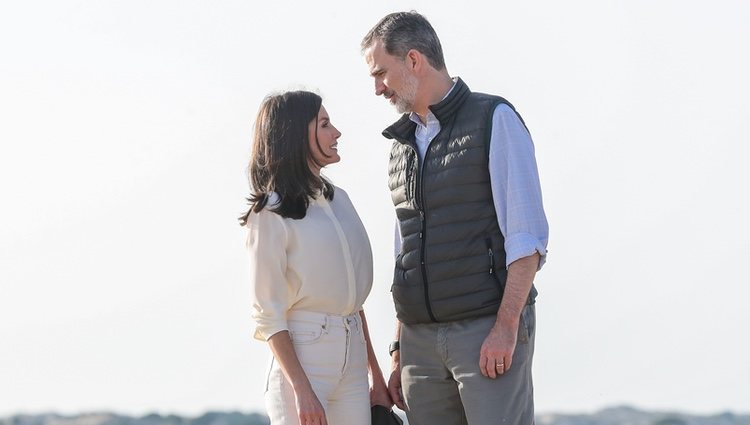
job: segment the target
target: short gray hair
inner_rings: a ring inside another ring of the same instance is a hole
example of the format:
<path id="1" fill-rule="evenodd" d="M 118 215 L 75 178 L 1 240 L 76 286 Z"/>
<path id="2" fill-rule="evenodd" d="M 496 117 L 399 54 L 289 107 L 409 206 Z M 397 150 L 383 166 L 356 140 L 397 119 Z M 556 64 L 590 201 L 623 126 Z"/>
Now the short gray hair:
<path id="1" fill-rule="evenodd" d="M 417 50 L 425 56 L 432 67 L 438 70 L 445 70 L 445 63 L 441 44 L 435 31 L 425 17 L 415 11 L 391 13 L 383 18 L 366 34 L 361 43 L 361 48 L 363 52 L 378 40 L 382 41 L 385 51 L 390 55 L 404 58 L 410 49 Z"/>

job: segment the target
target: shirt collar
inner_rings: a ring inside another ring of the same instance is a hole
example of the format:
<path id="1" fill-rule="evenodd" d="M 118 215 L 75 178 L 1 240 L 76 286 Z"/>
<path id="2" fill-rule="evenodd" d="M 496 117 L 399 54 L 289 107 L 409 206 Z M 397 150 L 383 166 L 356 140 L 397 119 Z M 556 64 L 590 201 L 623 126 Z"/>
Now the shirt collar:
<path id="1" fill-rule="evenodd" d="M 409 115 L 409 119 L 420 127 L 428 127 L 432 124 L 439 123 L 437 117 L 428 108 L 428 113 L 426 117 L 426 123 L 423 125 L 421 120 L 417 113 L 412 111 Z M 446 94 L 442 97 L 441 101 L 445 100 L 455 87 L 458 80 L 457 78 L 453 78 L 453 84 Z"/>

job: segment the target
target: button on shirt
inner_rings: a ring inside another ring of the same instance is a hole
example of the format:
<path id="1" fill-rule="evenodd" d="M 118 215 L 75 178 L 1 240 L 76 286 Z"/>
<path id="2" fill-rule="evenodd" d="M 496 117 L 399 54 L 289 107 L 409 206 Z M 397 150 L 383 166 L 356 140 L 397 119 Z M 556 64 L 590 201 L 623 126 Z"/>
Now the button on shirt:
<path id="1" fill-rule="evenodd" d="M 506 267 L 518 259 L 532 255 L 537 251 L 540 255 L 539 270 L 546 260 L 549 228 L 543 208 L 542 196 L 532 139 L 527 130 L 514 111 L 507 104 L 499 104 L 494 111 L 489 153 L 489 169 L 491 188 L 499 227 L 505 239 Z M 433 138 L 439 133 L 441 128 L 439 120 L 429 110 L 424 125 L 416 113 L 410 113 L 410 119 L 417 124 L 415 135 L 418 154 L 422 165 L 428 147 Z M 396 225 L 395 252 L 399 254 L 401 247 L 400 228 Z"/>

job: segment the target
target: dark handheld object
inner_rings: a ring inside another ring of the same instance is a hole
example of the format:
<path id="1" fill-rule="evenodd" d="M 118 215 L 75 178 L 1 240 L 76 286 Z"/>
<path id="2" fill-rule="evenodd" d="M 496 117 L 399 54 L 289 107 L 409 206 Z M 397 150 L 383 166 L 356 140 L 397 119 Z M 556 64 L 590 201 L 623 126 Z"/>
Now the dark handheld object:
<path id="1" fill-rule="evenodd" d="M 403 420 L 395 413 L 391 410 L 381 405 L 375 405 L 371 407 L 371 425 L 403 425 Z"/>

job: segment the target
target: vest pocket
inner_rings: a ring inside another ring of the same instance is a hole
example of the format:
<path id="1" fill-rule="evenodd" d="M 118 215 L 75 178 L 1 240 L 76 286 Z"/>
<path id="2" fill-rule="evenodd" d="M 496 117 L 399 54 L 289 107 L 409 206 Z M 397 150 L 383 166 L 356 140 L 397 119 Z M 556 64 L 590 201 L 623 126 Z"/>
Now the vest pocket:
<path id="1" fill-rule="evenodd" d="M 405 283 L 406 275 L 406 271 L 402 265 L 402 260 L 404 253 L 402 252 L 398 254 L 395 260 L 394 269 L 394 274 L 391 289 L 392 294 L 395 286 L 402 285 Z"/>
<path id="2" fill-rule="evenodd" d="M 496 265 L 496 257 L 491 238 L 487 237 L 485 240 L 485 245 L 487 250 L 488 266 L 488 272 L 497 285 L 497 290 L 498 288 L 500 298 L 502 298 L 504 291 L 505 282 L 498 275 Z M 503 272 L 505 271 L 503 267 Z"/>

